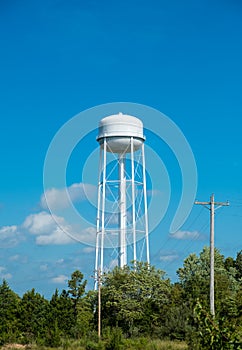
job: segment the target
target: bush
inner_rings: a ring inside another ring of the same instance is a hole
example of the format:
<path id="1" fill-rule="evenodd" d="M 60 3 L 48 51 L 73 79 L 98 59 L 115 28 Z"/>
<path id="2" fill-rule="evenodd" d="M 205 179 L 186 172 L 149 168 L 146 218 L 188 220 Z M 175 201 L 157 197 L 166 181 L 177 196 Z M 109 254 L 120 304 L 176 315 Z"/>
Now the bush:
<path id="1" fill-rule="evenodd" d="M 99 343 L 92 341 L 87 341 L 86 345 L 85 349 L 86 347 L 86 350 L 105 350 L 104 344 L 101 342 L 97 342 Z"/>
<path id="2" fill-rule="evenodd" d="M 122 330 L 119 328 L 117 327 L 112 329 L 108 337 L 106 345 L 105 350 L 120 350 L 123 348 L 122 345 L 122 341 L 123 337 L 122 334 Z"/>

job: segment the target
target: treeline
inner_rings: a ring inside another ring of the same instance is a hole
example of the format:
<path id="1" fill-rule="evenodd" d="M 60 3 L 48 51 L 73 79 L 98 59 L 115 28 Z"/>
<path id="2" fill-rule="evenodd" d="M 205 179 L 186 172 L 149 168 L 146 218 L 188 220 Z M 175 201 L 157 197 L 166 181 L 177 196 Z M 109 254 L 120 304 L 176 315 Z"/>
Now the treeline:
<path id="1" fill-rule="evenodd" d="M 102 277 L 101 300 L 102 337 L 108 339 L 106 343 L 106 349 L 121 349 L 122 339 L 151 338 L 156 339 L 185 340 L 191 350 L 202 349 L 242 349 L 242 250 L 238 253 L 235 261 L 232 257 L 225 258 L 215 249 L 215 305 L 216 315 L 214 319 L 209 311 L 209 250 L 206 246 L 199 255 L 191 254 L 184 260 L 183 266 L 177 270 L 179 282 L 173 283 L 167 278 L 165 272 L 143 263 L 132 264 L 123 268 L 116 268 Z M 98 299 L 97 292 L 92 291 L 86 292 L 86 281 L 81 271 L 75 271 L 70 278 L 67 289 L 60 292 L 56 290 L 51 299 L 47 300 L 33 289 L 27 292 L 21 297 L 12 291 L 5 279 L 0 286 L 0 344 L 19 342 L 23 344 L 35 343 L 53 347 L 59 346 L 67 339 L 85 339 L 89 345 L 88 349 L 94 349 L 97 343 L 98 305 Z"/>

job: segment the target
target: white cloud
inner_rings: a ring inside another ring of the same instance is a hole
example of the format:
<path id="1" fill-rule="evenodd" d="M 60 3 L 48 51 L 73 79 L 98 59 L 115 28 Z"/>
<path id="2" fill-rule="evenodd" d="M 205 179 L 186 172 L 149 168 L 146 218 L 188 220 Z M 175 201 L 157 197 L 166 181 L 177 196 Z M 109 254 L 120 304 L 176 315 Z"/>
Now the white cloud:
<path id="1" fill-rule="evenodd" d="M 46 212 L 42 211 L 42 212 L 36 214 L 32 214 L 27 217 L 24 222 L 22 226 L 26 229 L 32 234 L 36 235 L 36 243 L 39 245 L 57 244 L 58 245 L 73 243 L 73 239 L 66 233 L 70 232 L 70 226 L 66 224 L 64 219 L 60 216 L 52 215 Z"/>
<path id="2" fill-rule="evenodd" d="M 62 227 L 58 227 L 58 226 L 52 231 L 48 234 L 38 236 L 36 239 L 36 243 L 39 245 L 62 245 L 69 244 L 73 243 L 77 241 L 82 242 L 95 242 L 96 231 L 93 227 L 89 227 L 79 232 L 75 232 L 73 228 L 69 225 L 63 226 L 62 224 Z"/>
<path id="3" fill-rule="evenodd" d="M 10 256 L 9 259 L 11 261 L 18 261 L 20 259 L 20 255 L 16 254 L 17 255 Z"/>
<path id="4" fill-rule="evenodd" d="M 0 278 L 3 279 L 11 279 L 12 277 L 12 275 L 10 273 L 6 272 L 6 268 L 1 266 L 0 267 Z"/>
<path id="5" fill-rule="evenodd" d="M 162 255 L 160 256 L 160 260 L 166 262 L 171 262 L 178 259 L 179 257 L 179 255 L 175 254 L 165 254 L 167 255 Z"/>
<path id="6" fill-rule="evenodd" d="M 174 233 L 175 234 L 170 234 L 170 237 L 173 238 L 181 240 L 203 240 L 204 238 L 204 236 L 197 231 L 183 231 L 181 230 Z"/>
<path id="7" fill-rule="evenodd" d="M 16 246 L 20 241 L 24 239 L 24 236 L 20 234 L 20 231 L 16 225 L 11 225 L 13 226 L 6 226 L 0 227 L 0 247 L 5 248 Z"/>
<path id="8" fill-rule="evenodd" d="M 58 225 L 58 222 L 61 226 L 64 222 L 64 219 L 60 217 L 53 215 L 50 214 L 44 211 L 41 212 L 36 214 L 32 214 L 27 217 L 24 222 L 22 226 L 26 229 L 31 233 L 35 235 L 46 234 L 55 230 Z"/>
<path id="9" fill-rule="evenodd" d="M 58 264 L 63 264 L 64 263 L 64 259 L 62 258 L 60 259 L 59 259 L 55 262 Z"/>
<path id="10" fill-rule="evenodd" d="M 82 249 L 82 252 L 85 253 L 91 253 L 95 251 L 95 248 L 93 247 L 86 247 Z"/>
<path id="11" fill-rule="evenodd" d="M 16 255 L 10 256 L 8 260 L 14 262 L 23 263 L 27 263 L 28 261 L 28 257 L 23 255 L 24 256 L 17 254 Z"/>
<path id="12" fill-rule="evenodd" d="M 13 225 L 14 226 L 5 226 L 1 227 L 0 231 L 1 237 L 7 236 L 13 234 L 15 234 L 17 231 L 17 226 Z"/>
<path id="13" fill-rule="evenodd" d="M 22 225 L 16 226 L 18 225 L 6 226 L 0 227 L 0 248 L 12 247 L 18 244 L 21 240 L 25 239 L 25 233 L 31 234 L 36 236 L 36 243 L 39 245 L 64 245 L 72 243 L 76 241 L 83 242 L 88 242 L 91 244 L 95 245 L 96 231 L 95 227 L 89 227 L 83 229 L 76 224 L 69 224 L 62 216 L 51 214 L 44 210 L 40 212 L 28 215 L 25 219 Z M 96 186 L 80 183 L 78 184 L 74 184 L 67 188 L 70 197 L 73 202 L 81 201 L 87 198 L 86 193 L 89 196 L 96 194 Z M 69 205 L 68 197 L 66 189 L 53 189 L 47 190 L 45 194 L 54 209 L 54 207 L 64 208 Z M 41 203 L 42 207 L 46 207 L 46 203 L 44 195 L 41 196 Z M 16 255 L 8 259 L 11 261 L 19 261 L 20 257 Z"/>
<path id="14" fill-rule="evenodd" d="M 76 241 L 94 243 L 96 235 L 96 229 L 93 227 L 89 227 L 82 230 L 71 225 L 66 223 L 65 219 L 59 216 L 50 214 L 47 212 L 43 211 L 36 214 L 32 214 L 27 217 L 24 222 L 22 226 L 25 229 L 30 233 L 37 236 L 36 239 L 36 243 L 39 245 L 63 245 L 73 243 Z"/>
<path id="15" fill-rule="evenodd" d="M 36 238 L 36 243 L 39 245 L 63 245 L 73 243 L 73 239 L 59 227 L 56 227 L 53 231 L 48 234 L 45 235 L 41 235 Z"/>
<path id="16" fill-rule="evenodd" d="M 63 284 L 67 282 L 68 278 L 68 277 L 64 275 L 60 275 L 55 277 L 53 279 L 52 277 L 52 282 L 54 283 Z"/>
<path id="17" fill-rule="evenodd" d="M 93 198 L 96 194 L 96 188 L 94 185 L 81 183 L 75 183 L 70 186 L 65 188 L 57 189 L 58 188 L 53 188 L 46 190 L 44 194 L 41 197 L 40 204 L 43 209 L 47 209 L 48 207 L 52 210 L 55 210 L 67 208 L 70 206 L 71 202 L 74 203 L 83 201 L 89 198 Z"/>
<path id="18" fill-rule="evenodd" d="M 82 242 L 87 242 L 94 243 L 95 245 L 96 237 L 96 228 L 94 227 L 88 227 L 84 229 L 77 235 L 77 238 Z"/>

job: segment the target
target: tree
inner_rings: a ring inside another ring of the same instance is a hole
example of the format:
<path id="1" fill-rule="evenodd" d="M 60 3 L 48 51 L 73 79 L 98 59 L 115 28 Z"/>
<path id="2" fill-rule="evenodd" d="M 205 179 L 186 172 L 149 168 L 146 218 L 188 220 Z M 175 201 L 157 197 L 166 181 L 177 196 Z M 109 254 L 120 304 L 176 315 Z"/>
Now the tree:
<path id="1" fill-rule="evenodd" d="M 45 342 L 46 337 L 49 330 L 48 326 L 49 302 L 42 296 L 33 289 L 31 291 L 27 291 L 23 296 L 20 302 L 20 315 L 21 329 L 25 337 L 25 341 L 29 342 L 35 339 L 39 343 Z"/>
<path id="2" fill-rule="evenodd" d="M 242 249 L 241 251 L 237 253 L 237 256 L 235 261 L 236 275 L 238 280 L 241 279 L 242 279 Z"/>
<path id="3" fill-rule="evenodd" d="M 232 257 L 228 257 L 225 259 L 224 266 L 228 272 L 229 270 L 230 272 L 230 269 L 235 267 L 235 262 L 233 258 Z"/>
<path id="4" fill-rule="evenodd" d="M 87 283 L 87 279 L 83 281 L 83 274 L 78 270 L 76 270 L 76 271 L 72 273 L 71 278 L 72 279 L 68 280 L 68 288 L 69 286 L 68 294 L 70 295 L 73 302 L 74 308 L 74 314 L 76 318 L 77 316 L 77 304 L 78 302 L 84 294 L 85 292 L 85 288 Z"/>
<path id="5" fill-rule="evenodd" d="M 85 293 L 85 289 L 87 282 L 85 279 L 83 282 L 83 274 L 78 270 L 72 273 L 71 278 L 68 282 L 68 286 L 69 288 L 68 293 L 71 297 L 72 302 L 73 304 L 73 308 L 75 323 L 72 328 L 73 333 L 77 339 L 84 335 L 88 331 L 89 327 L 89 323 L 93 316 L 91 309 L 91 305 L 88 301 L 88 299 L 84 298 Z"/>
<path id="6" fill-rule="evenodd" d="M 146 263 L 135 262 L 135 264 L 121 268 L 117 267 L 103 277 L 102 298 L 102 306 L 103 324 L 106 326 L 116 326 L 121 328 L 129 336 L 140 333 L 152 333 L 156 332 L 157 328 L 160 328 L 164 320 L 170 301 L 171 285 L 169 280 L 164 277 L 165 273 Z"/>
<path id="7" fill-rule="evenodd" d="M 78 270 L 76 270 L 76 271 L 72 273 L 71 278 L 72 279 L 68 280 L 68 286 L 69 288 L 68 293 L 71 295 L 72 299 L 78 300 L 79 299 L 84 295 L 87 282 L 85 279 L 83 282 L 83 274 Z"/>
<path id="8" fill-rule="evenodd" d="M 183 267 L 178 269 L 177 273 L 181 284 L 185 291 L 187 296 L 189 296 L 194 302 L 198 298 L 202 301 L 204 305 L 209 305 L 209 286 L 210 264 L 210 252 L 209 247 L 204 247 L 202 251 L 198 257 L 196 254 L 191 254 L 184 260 Z M 220 254 L 219 250 L 215 248 L 215 258 L 214 262 L 215 278 L 215 303 L 217 308 L 221 306 L 221 303 L 224 298 L 234 292 L 238 289 L 238 284 L 233 273 L 234 270 L 229 269 L 229 272 L 225 266 L 224 256 Z"/>
<path id="9" fill-rule="evenodd" d="M 69 288 L 68 293 L 73 301 L 74 309 L 74 314 L 76 318 L 77 316 L 77 304 L 78 302 L 84 294 L 85 292 L 85 288 L 87 283 L 87 279 L 83 281 L 83 274 L 78 270 L 76 270 L 76 271 L 72 273 L 71 278 L 72 279 L 68 280 L 68 286 Z"/>
<path id="10" fill-rule="evenodd" d="M 236 270 L 233 265 L 232 258 L 225 259 L 216 248 L 215 251 L 215 310 L 216 318 L 211 317 L 209 310 L 209 293 L 210 255 L 209 248 L 205 247 L 199 255 L 191 254 L 184 260 L 183 267 L 177 270 L 181 285 L 184 289 L 184 301 L 189 302 L 190 312 L 189 323 L 190 327 L 190 331 L 188 331 L 186 336 L 189 342 L 191 349 L 241 349 L 238 347 L 233 347 L 232 342 L 239 344 L 239 335 L 241 331 L 240 320 L 241 316 L 239 299 L 241 284 L 236 278 Z M 195 313 L 192 312 L 195 306 Z M 227 338 L 228 346 L 225 343 Z"/>
<path id="11" fill-rule="evenodd" d="M 171 339 L 185 340 L 186 334 L 189 330 L 189 323 L 188 321 L 192 314 L 189 302 L 186 298 L 183 287 L 179 283 L 175 283 L 172 285 L 171 296 L 171 301 L 165 320 L 165 324 L 164 328 L 163 335 L 164 336 Z"/>
<path id="12" fill-rule="evenodd" d="M 93 311 L 91 301 L 89 294 L 80 300 L 79 300 L 77 304 L 77 312 L 76 329 L 78 333 L 78 338 L 81 337 L 88 335 L 93 325 Z"/>
<path id="13" fill-rule="evenodd" d="M 227 349 L 230 350 L 242 350 L 242 341 L 241 332 L 240 335 L 237 331 L 234 323 L 227 323 L 225 318 L 218 319 L 214 319 L 208 311 L 203 307 L 199 301 L 197 301 L 194 311 L 194 315 L 197 320 L 198 329 L 197 336 L 195 343 L 190 344 L 190 348 L 194 349 L 196 344 L 196 349 L 209 350 Z"/>
<path id="14" fill-rule="evenodd" d="M 59 293 L 57 289 L 50 300 L 49 316 L 48 317 L 50 326 L 56 323 L 57 326 L 59 330 L 63 336 L 69 336 L 72 334 L 71 331 L 72 328 L 75 323 L 74 313 L 72 300 L 66 291 L 67 290 L 63 290 L 59 296 Z"/>
<path id="15" fill-rule="evenodd" d="M 0 344 L 7 342 L 15 342 L 19 334 L 18 327 L 19 329 L 18 315 L 19 317 L 19 307 L 20 299 L 17 294 L 13 293 L 5 279 L 0 286 Z"/>

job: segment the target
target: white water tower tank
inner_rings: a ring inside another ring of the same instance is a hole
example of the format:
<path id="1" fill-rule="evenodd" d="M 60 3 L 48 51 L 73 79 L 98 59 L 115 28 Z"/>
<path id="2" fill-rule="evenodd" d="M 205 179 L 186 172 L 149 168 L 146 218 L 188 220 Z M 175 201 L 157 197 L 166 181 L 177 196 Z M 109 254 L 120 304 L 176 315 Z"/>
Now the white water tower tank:
<path id="1" fill-rule="evenodd" d="M 106 138 L 107 146 L 107 151 L 114 153 L 130 153 L 131 149 L 130 138 L 133 137 L 133 143 L 134 151 L 138 150 L 142 145 L 145 140 L 143 133 L 143 124 L 141 120 L 133 116 L 128 115 L 120 113 L 119 114 L 106 117 L 102 119 L 99 123 L 99 131 L 97 139 L 103 149 L 104 138 Z"/>

